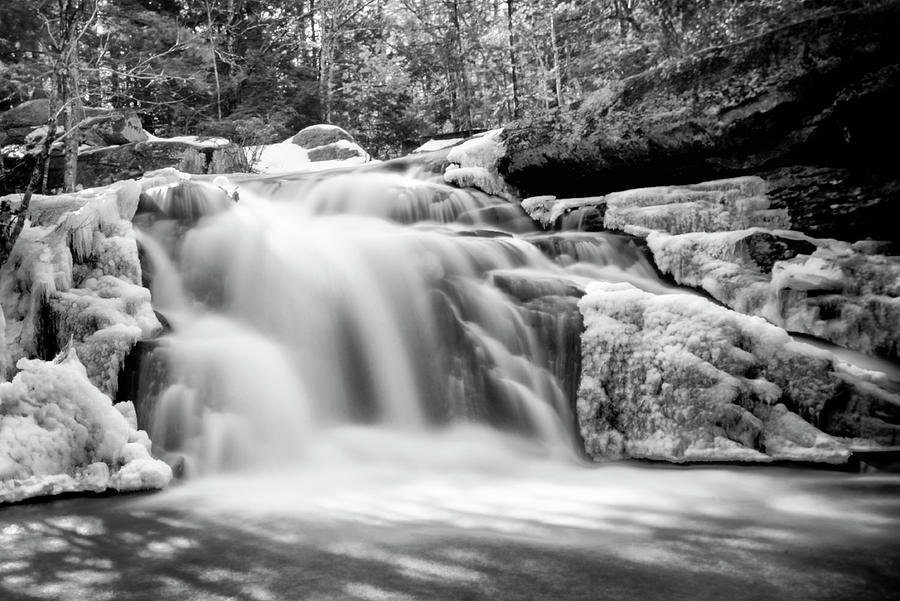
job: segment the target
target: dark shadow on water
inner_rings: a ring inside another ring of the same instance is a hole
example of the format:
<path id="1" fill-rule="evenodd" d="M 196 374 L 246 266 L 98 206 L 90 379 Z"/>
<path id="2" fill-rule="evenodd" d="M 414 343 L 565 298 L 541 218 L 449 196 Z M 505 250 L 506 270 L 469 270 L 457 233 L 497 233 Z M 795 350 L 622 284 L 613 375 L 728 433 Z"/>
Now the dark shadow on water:
<path id="1" fill-rule="evenodd" d="M 471 530 L 439 524 L 401 524 L 382 528 L 341 521 L 319 522 L 297 518 L 200 517 L 189 510 L 147 510 L 132 497 L 66 499 L 0 508 L 0 599 L 133 600 L 185 599 L 314 600 L 520 600 L 533 599 L 609 600 L 799 599 L 842 600 L 891 599 L 900 588 L 900 546 L 896 537 L 900 514 L 900 483 L 896 480 L 828 478 L 810 484 L 817 493 L 851 499 L 858 495 L 890 519 L 884 529 L 867 533 L 817 532 L 814 518 L 793 523 L 740 516 L 741 506 L 726 516 L 642 508 L 602 529 L 589 531 L 518 520 L 526 533 L 532 525 L 545 530 L 541 537 Z M 626 515 L 631 507 L 614 508 Z"/>

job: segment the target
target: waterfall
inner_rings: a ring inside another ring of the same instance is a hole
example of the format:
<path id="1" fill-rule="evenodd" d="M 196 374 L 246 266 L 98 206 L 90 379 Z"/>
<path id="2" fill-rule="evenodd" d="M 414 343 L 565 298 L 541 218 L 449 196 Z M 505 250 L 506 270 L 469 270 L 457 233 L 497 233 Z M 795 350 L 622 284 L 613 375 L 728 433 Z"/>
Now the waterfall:
<path id="1" fill-rule="evenodd" d="M 637 281 L 649 288 L 664 287 L 628 239 L 603 234 L 538 234 L 518 205 L 494 197 L 396 173 L 362 172 L 303 178 L 259 178 L 238 182 L 240 202 L 223 201 L 224 192 L 204 182 L 187 182 L 149 192 L 151 219 L 137 219 L 155 304 L 174 326 L 155 349 L 167 364 L 165 386 L 143 384 L 142 403 L 153 405 L 147 428 L 161 448 L 188 458 L 189 470 L 206 473 L 245 467 L 275 467 L 304 463 L 320 438 L 352 424 L 416 436 L 464 424 L 479 424 L 533 441 L 552 454 L 572 455 L 577 442 L 572 407 L 577 379 L 580 321 L 575 304 L 581 280 L 600 276 Z"/>

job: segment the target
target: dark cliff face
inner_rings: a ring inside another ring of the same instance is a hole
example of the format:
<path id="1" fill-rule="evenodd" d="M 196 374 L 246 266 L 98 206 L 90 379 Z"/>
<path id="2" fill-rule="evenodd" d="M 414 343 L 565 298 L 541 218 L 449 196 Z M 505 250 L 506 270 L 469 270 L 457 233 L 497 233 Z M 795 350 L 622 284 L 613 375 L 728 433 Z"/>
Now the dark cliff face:
<path id="1" fill-rule="evenodd" d="M 543 122 L 518 124 L 506 130 L 507 151 L 500 164 L 501 173 L 525 195 L 551 193 L 561 196 L 576 196 L 650 185 L 690 182 L 804 165 L 862 173 L 867 181 L 897 180 L 890 153 L 884 152 L 900 135 L 900 64 L 900 2 L 882 2 L 863 8 L 834 12 L 810 18 L 732 45 L 712 48 L 624 80 L 618 88 L 589 100 L 571 115 L 553 115 Z"/>

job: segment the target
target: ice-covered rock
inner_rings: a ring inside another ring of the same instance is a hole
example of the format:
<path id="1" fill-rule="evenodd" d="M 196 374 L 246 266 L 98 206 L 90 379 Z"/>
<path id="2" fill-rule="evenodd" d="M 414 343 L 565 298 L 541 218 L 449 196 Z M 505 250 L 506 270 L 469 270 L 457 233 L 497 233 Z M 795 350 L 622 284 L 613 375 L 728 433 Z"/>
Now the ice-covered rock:
<path id="1" fill-rule="evenodd" d="M 282 144 L 302 148 L 304 152 L 293 157 L 299 162 L 323 162 L 353 160 L 368 160 L 369 156 L 347 131 L 337 126 L 329 124 L 317 124 L 305 128 Z M 273 150 L 264 153 L 272 156 L 260 156 L 261 162 L 271 163 L 279 155 L 291 155 L 290 149 L 287 148 L 280 152 Z M 274 172 L 271 168 L 265 172 Z M 270 145 L 275 148 L 280 145 Z"/>
<path id="2" fill-rule="evenodd" d="M 149 437 L 125 417 L 134 407 L 116 408 L 112 401 L 92 384 L 74 349 L 68 347 L 53 361 L 21 359 L 17 365 L 20 371 L 11 382 L 0 383 L 0 502 L 13 502 L 32 497 L 70 492 L 101 491 L 108 489 L 127 491 L 163 488 L 171 480 L 172 472 L 168 465 L 151 457 Z"/>
<path id="3" fill-rule="evenodd" d="M 560 199 L 550 195 L 525 198 L 520 204 L 531 218 L 546 230 L 571 230 L 598 231 L 604 229 L 604 214 L 606 210 L 606 198 L 602 196 Z"/>
<path id="4" fill-rule="evenodd" d="M 116 374 L 131 346 L 138 340 L 154 334 L 162 328 L 151 308 L 149 291 L 141 287 L 141 272 L 134 232 L 130 222 L 145 184 L 152 185 L 167 178 L 154 176 L 144 181 L 127 181 L 74 194 L 47 197 L 34 195 L 29 211 L 30 226 L 23 230 L 9 258 L 0 271 L 0 304 L 4 313 L 7 360 L 5 378 L 12 377 L 12 367 L 22 356 L 50 359 L 71 340 L 83 361 L 90 379 L 104 393 L 111 396 L 115 393 Z M 18 196 L 9 196 L 8 201 L 19 202 Z"/>
<path id="5" fill-rule="evenodd" d="M 676 234 L 700 231 L 713 232 L 740 229 L 756 226 L 763 226 L 771 228 L 790 228 L 790 221 L 787 211 L 770 209 L 769 200 L 765 195 L 765 182 L 757 177 L 748 176 L 681 186 L 667 186 L 627 190 L 606 195 L 606 207 L 604 222 L 607 229 L 624 231 L 629 225 Z"/>
<path id="6" fill-rule="evenodd" d="M 895 257 L 859 252 L 851 244 L 830 240 L 817 240 L 796 232 L 763 230 L 758 228 L 729 232 L 697 232 L 677 235 L 627 228 L 630 232 L 645 236 L 657 266 L 681 284 L 702 288 L 717 300 L 740 312 L 760 316 L 791 331 L 805 333 L 828 340 L 838 345 L 872 354 L 900 357 L 900 262 Z"/>
<path id="7" fill-rule="evenodd" d="M 786 331 L 757 317 L 742 315 L 695 296 L 646 293 L 630 285 L 594 282 L 579 303 L 585 326 L 582 342 L 582 376 L 577 399 L 578 422 L 588 455 L 596 459 L 630 457 L 677 461 L 749 461 L 794 460 L 845 463 L 858 438 L 868 436 L 890 445 L 900 431 L 892 422 L 900 413 L 900 398 L 879 388 L 867 374 L 855 375 L 829 353 L 792 340 Z M 827 434 L 811 424 L 823 425 L 842 438 Z"/>
<path id="8" fill-rule="evenodd" d="M 498 171 L 497 165 L 500 158 L 503 154 L 503 144 L 500 138 L 502 130 L 496 129 L 472 138 L 461 144 L 452 148 L 447 155 L 447 159 L 451 164 L 445 169 L 444 180 L 448 183 L 461 187 L 475 187 L 489 194 L 512 200 L 516 198 L 516 193 L 505 181 Z"/>

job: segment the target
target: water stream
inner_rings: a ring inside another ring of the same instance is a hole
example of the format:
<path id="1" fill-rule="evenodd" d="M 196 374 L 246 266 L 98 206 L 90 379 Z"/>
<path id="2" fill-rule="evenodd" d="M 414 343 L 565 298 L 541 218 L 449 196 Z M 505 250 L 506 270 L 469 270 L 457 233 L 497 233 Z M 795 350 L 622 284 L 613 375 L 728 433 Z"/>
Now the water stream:
<path id="1" fill-rule="evenodd" d="M 185 480 L 148 497 L 66 500 L 0 512 L 0 599 L 332 599 L 405 601 L 435 599 L 887 599 L 898 590 L 900 480 L 890 475 L 861 475 L 779 468 L 676 468 L 630 464 L 591 466 L 580 457 L 571 408 L 579 370 L 576 288 L 590 278 L 627 281 L 653 292 L 672 292 L 629 239 L 605 234 L 536 232 L 517 205 L 399 173 L 343 173 L 333 177 L 253 178 L 238 182 L 240 202 L 226 200 L 209 181 L 155 191 L 138 219 L 145 266 L 152 277 L 153 303 L 173 327 L 153 348 L 138 396 L 158 452 L 185 463 Z"/>
<path id="2" fill-rule="evenodd" d="M 389 441 L 410 436 L 423 440 L 421 449 L 403 451 L 431 455 L 433 445 L 423 434 L 479 424 L 496 433 L 517 433 L 552 456 L 575 458 L 578 437 L 573 430 L 574 366 L 578 362 L 576 290 L 581 282 L 599 278 L 628 281 L 654 291 L 668 290 L 630 240 L 612 235 L 539 234 L 518 205 L 474 191 L 462 190 L 409 174 L 368 172 L 296 180 L 264 178 L 239 183 L 240 202 L 227 201 L 217 187 L 202 181 L 152 190 L 156 215 L 139 233 L 152 280 L 153 305 L 167 317 L 174 329 L 159 350 L 168 365 L 169 385 L 143 402 L 153 407 L 148 426 L 152 438 L 167 452 L 183 454 L 193 475 L 247 468 L 259 470 L 307 463 L 314 447 L 346 427 L 361 426 L 393 433 L 369 453 L 392 452 Z"/>

